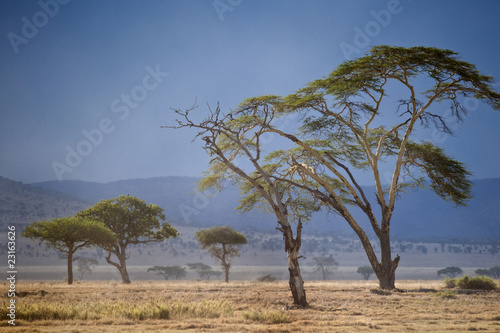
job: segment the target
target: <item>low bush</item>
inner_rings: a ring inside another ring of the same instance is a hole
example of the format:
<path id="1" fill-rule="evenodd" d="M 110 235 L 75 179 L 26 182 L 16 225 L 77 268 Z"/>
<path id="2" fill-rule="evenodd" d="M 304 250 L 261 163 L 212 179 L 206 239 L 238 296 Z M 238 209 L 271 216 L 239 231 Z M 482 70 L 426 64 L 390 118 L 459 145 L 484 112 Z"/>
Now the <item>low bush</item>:
<path id="1" fill-rule="evenodd" d="M 470 278 L 466 275 L 461 278 L 459 278 L 456 282 L 459 288 L 463 289 L 467 289 L 490 290 L 496 290 L 497 288 L 495 281 L 488 277 L 482 276 L 478 276 Z"/>
<path id="2" fill-rule="evenodd" d="M 276 280 L 276 278 L 271 274 L 267 274 L 269 275 L 262 276 L 257 279 L 258 282 L 272 282 Z"/>
<path id="3" fill-rule="evenodd" d="M 455 278 L 446 278 L 444 281 L 446 288 L 455 288 L 457 285 L 457 279 Z"/>

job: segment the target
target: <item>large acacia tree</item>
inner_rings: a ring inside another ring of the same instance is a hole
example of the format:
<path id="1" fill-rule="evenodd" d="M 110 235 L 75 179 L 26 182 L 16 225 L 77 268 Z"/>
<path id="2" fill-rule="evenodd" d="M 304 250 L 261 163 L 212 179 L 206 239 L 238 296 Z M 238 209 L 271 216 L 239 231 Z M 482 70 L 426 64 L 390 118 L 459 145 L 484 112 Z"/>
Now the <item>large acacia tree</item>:
<path id="1" fill-rule="evenodd" d="M 270 188 L 292 188 L 309 192 L 311 196 L 329 210 L 338 214 L 346 221 L 360 239 L 382 289 L 395 289 L 395 273 L 400 260 L 399 256 L 393 257 L 391 251 L 390 228 L 397 198 L 410 186 L 428 187 L 442 198 L 460 206 L 464 205 L 471 196 L 470 173 L 462 163 L 452 158 L 432 142 L 418 139 L 416 131 L 420 127 L 434 127 L 437 132 L 451 133 L 450 121 L 462 121 L 466 115 L 465 100 L 475 99 L 485 102 L 494 109 L 500 109 L 500 95 L 492 89 L 493 78 L 480 73 L 473 64 L 460 60 L 456 52 L 427 47 L 401 47 L 379 46 L 371 49 L 364 57 L 343 63 L 327 77 L 312 82 L 295 93 L 285 97 L 275 96 L 263 96 L 247 99 L 235 110 L 222 117 L 219 111 L 211 114 L 204 123 L 183 122 L 179 125 L 203 128 L 199 135 L 207 142 L 206 149 L 215 157 L 211 166 L 216 169 L 221 162 L 239 175 L 268 201 L 279 219 L 287 215 L 284 196 L 274 195 L 270 200 L 262 181 Z M 243 150 L 236 150 L 234 142 L 246 147 L 248 156 L 258 172 L 252 176 L 240 173 L 240 168 L 229 163 Z M 274 133 L 289 141 L 282 150 L 271 152 L 264 160 L 260 155 L 264 151 L 262 135 Z M 360 173 L 372 175 L 376 193 L 371 198 L 358 183 Z M 280 120 L 298 114 L 301 121 L 296 131 L 288 131 L 282 128 Z M 219 140 L 221 122 L 237 141 Z M 369 226 L 365 227 L 352 214 L 353 209 L 361 209 Z M 368 236 L 369 227 L 377 237 L 380 251 L 376 251 Z M 249 129 L 253 129 L 253 135 L 245 135 Z M 213 124 L 218 124 L 217 131 L 213 131 Z M 180 114 L 187 118 L 189 111 Z M 391 174 L 386 181 L 385 173 Z"/>
<path id="2" fill-rule="evenodd" d="M 371 49 L 364 57 L 343 63 L 327 77 L 312 82 L 295 93 L 285 97 L 263 96 L 246 100 L 233 112 L 236 117 L 242 117 L 263 125 L 271 117 L 282 118 L 297 114 L 302 116 L 299 131 L 287 132 L 271 124 L 265 129 L 287 139 L 295 147 L 274 153 L 270 163 L 281 167 L 281 174 L 288 170 L 290 161 L 312 183 L 306 184 L 282 177 L 278 179 L 308 191 L 327 208 L 341 216 L 359 237 L 382 289 L 395 289 L 395 272 L 401 257 L 392 257 L 390 242 L 390 228 L 397 198 L 410 186 L 429 187 L 440 197 L 462 207 L 471 196 L 470 173 L 462 163 L 452 158 L 432 142 L 418 139 L 416 133 L 419 127 L 433 127 L 440 132 L 451 133 L 450 121 L 462 121 L 467 111 L 463 103 L 470 99 L 476 99 L 486 103 L 496 110 L 500 109 L 500 94 L 492 89 L 493 78 L 480 73 L 473 64 L 460 60 L 456 52 L 427 47 L 399 47 L 379 46 Z M 352 209 L 361 209 L 379 241 L 380 253 L 375 251 L 367 232 L 352 215 Z M 375 188 L 374 198 L 370 199 L 358 182 L 359 171 L 371 174 Z M 387 182 L 384 176 L 386 171 L 391 175 Z"/>
<path id="3" fill-rule="evenodd" d="M 62 253 L 62 258 L 67 260 L 68 285 L 73 283 L 73 261 L 80 259 L 74 256 L 76 251 L 82 248 L 86 248 L 96 246 L 108 246 L 116 240 L 113 232 L 106 227 L 103 223 L 87 219 L 75 217 L 65 217 L 35 222 L 27 226 L 23 229 L 22 236 L 45 243 L 49 247 L 53 247 Z"/>
<path id="4" fill-rule="evenodd" d="M 222 267 L 225 274 L 225 282 L 229 282 L 229 273 L 232 258 L 240 255 L 240 250 L 235 246 L 246 244 L 247 240 L 246 236 L 240 233 L 228 226 L 218 226 L 198 231 L 195 235 L 197 240 L 203 249 L 207 249 L 211 256 L 220 261 Z"/>
<path id="5" fill-rule="evenodd" d="M 287 256 L 289 275 L 289 284 L 294 303 L 304 307 L 308 305 L 299 263 L 303 220 L 308 221 L 311 213 L 317 209 L 309 195 L 300 189 L 293 189 L 289 183 L 278 180 L 278 176 L 284 176 L 275 174 L 277 167 L 269 164 L 262 153 L 264 138 L 273 119 L 272 115 L 262 123 L 253 121 L 252 117 L 239 117 L 231 113 L 223 114 L 218 106 L 216 110 L 212 111 L 201 121 L 194 120 L 192 114 L 196 106 L 186 110 L 175 110 L 179 117 L 177 126 L 163 126 L 169 128 L 194 128 L 199 131 L 194 138 L 200 137 L 205 143 L 204 148 L 212 158 L 207 172 L 199 184 L 201 190 L 222 190 L 228 182 L 240 186 L 242 196 L 241 203 L 237 208 L 242 212 L 258 209 L 272 214 L 277 218 L 278 230 L 283 233 L 284 247 Z M 300 184 L 299 173 L 291 172 L 290 177 Z M 294 223 L 296 223 L 296 229 L 294 233 Z"/>
<path id="6" fill-rule="evenodd" d="M 143 200 L 129 195 L 125 196 L 122 195 L 117 198 L 105 200 L 102 200 L 91 207 L 78 213 L 77 215 L 84 218 L 95 220 L 101 222 L 115 234 L 116 240 L 113 244 L 102 248 L 108 251 L 106 259 L 108 263 L 116 267 L 119 271 L 121 275 L 123 283 L 131 283 L 126 266 L 126 261 L 129 257 L 126 251 L 129 245 L 145 244 L 152 242 L 161 242 L 169 238 L 178 236 L 178 231 L 167 222 L 161 224 L 160 221 L 165 219 L 162 208 L 157 205 L 151 204 L 146 204 Z M 112 254 L 116 256 L 117 262 L 111 260 Z"/>

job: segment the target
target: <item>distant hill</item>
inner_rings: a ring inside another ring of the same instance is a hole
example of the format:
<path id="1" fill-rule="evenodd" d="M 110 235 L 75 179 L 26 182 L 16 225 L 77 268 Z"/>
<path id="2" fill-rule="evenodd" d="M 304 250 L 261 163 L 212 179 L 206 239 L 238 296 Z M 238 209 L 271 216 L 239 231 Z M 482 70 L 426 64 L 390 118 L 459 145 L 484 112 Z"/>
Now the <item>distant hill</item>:
<path id="1" fill-rule="evenodd" d="M 32 186 L 0 177 L 0 225 L 21 224 L 27 224 L 32 221 L 72 215 L 81 210 L 90 206 L 89 202 L 71 195 L 57 192 L 47 189 Z"/>
<path id="2" fill-rule="evenodd" d="M 237 189 L 230 187 L 214 197 L 205 197 L 196 191 L 197 178 L 189 177 L 158 177 L 160 178 L 135 179 L 111 182 L 105 184 L 80 181 L 55 181 L 32 184 L 37 187 L 65 193 L 93 203 L 102 200 L 128 194 L 139 197 L 149 203 L 157 204 L 164 208 L 168 220 L 175 225 L 208 226 L 226 224 L 241 229 L 249 230 L 272 231 L 277 225 L 274 217 L 260 214 L 239 214 L 233 210 L 238 204 L 239 193 Z M 412 238 L 461 238 L 491 238 L 500 236 L 500 179 L 476 180 L 473 190 L 475 197 L 469 201 L 469 206 L 456 208 L 450 203 L 442 200 L 429 190 L 417 190 L 401 196 L 396 205 L 391 227 L 393 237 L 405 239 Z M 353 233 L 344 221 L 335 215 L 322 212 L 315 215 L 312 222 L 304 228 L 305 232 L 321 234 L 340 234 Z M 353 214 L 363 226 L 368 223 L 363 214 L 355 209 Z M 373 196 L 374 188 L 364 187 L 365 194 Z M 376 207 L 375 201 L 372 206 Z"/>
<path id="3" fill-rule="evenodd" d="M 36 187 L 64 193 L 79 197 L 93 204 L 103 199 L 115 198 L 121 195 L 128 195 L 135 196 L 144 200 L 148 203 L 156 204 L 164 208 L 167 219 L 172 225 L 197 226 L 208 226 L 224 224 L 248 230 L 272 231 L 276 226 L 275 219 L 259 214 L 240 214 L 234 210 L 238 203 L 239 194 L 236 188 L 231 187 L 212 197 L 202 195 L 196 188 L 198 178 L 192 177 L 173 177 L 165 177 L 116 181 L 103 184 L 90 182 L 65 180 L 66 181 L 53 181 L 31 184 Z"/>

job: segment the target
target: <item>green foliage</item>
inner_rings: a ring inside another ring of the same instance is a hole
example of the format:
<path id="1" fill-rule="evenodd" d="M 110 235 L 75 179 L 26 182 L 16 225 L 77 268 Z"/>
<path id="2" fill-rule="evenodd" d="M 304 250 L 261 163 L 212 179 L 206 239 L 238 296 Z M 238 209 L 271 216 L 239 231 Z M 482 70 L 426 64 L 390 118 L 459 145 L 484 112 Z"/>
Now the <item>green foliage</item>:
<path id="1" fill-rule="evenodd" d="M 111 231 L 101 222 L 83 218 L 73 217 L 63 217 L 50 220 L 35 222 L 25 227 L 22 233 L 22 237 L 29 238 L 33 240 L 37 240 L 64 253 L 72 252 L 80 248 L 96 246 L 105 246 L 113 242 L 115 238 Z"/>
<path id="2" fill-rule="evenodd" d="M 408 142 L 405 154 L 409 163 L 418 167 L 428 176 L 431 182 L 430 186 L 438 196 L 446 200 L 451 200 L 456 204 L 462 206 L 466 205 L 466 200 L 472 198 L 471 189 L 472 183 L 468 177 L 472 174 L 465 168 L 464 164 L 455 160 L 444 154 L 443 150 L 429 142 L 424 142 L 419 144 Z"/>
<path id="3" fill-rule="evenodd" d="M 374 272 L 373 268 L 370 266 L 361 266 L 357 268 L 357 273 L 361 274 L 365 280 L 369 280 L 370 276 L 375 273 Z"/>
<path id="4" fill-rule="evenodd" d="M 246 244 L 247 242 L 246 236 L 236 231 L 232 228 L 228 226 L 222 226 L 220 227 L 214 227 L 196 232 L 195 236 L 202 247 L 204 249 L 208 248 L 214 245 L 222 244 L 229 245 L 237 245 Z"/>
<path id="5" fill-rule="evenodd" d="M 445 278 L 444 283 L 446 288 L 455 288 L 457 285 L 457 279 L 455 278 Z"/>
<path id="6" fill-rule="evenodd" d="M 470 278 L 466 275 L 456 281 L 459 288 L 464 289 L 468 289 L 491 290 L 496 290 L 497 286 L 495 282 L 490 278 L 482 276 L 477 276 Z"/>
<path id="7" fill-rule="evenodd" d="M 147 272 L 155 272 L 159 275 L 163 276 L 166 281 L 170 278 L 168 277 L 174 277 L 177 279 L 181 278 L 186 276 L 186 270 L 185 268 L 178 265 L 174 265 L 176 266 L 154 266 L 147 269 Z"/>
<path id="8" fill-rule="evenodd" d="M 102 200 L 91 207 L 78 213 L 78 216 L 87 218 L 102 222 L 107 227 L 116 235 L 118 244 L 122 245 L 146 243 L 154 241 L 159 242 L 169 238 L 178 236 L 178 231 L 167 222 L 160 225 L 160 220 L 165 220 L 165 216 L 162 208 L 157 205 L 151 204 L 147 204 L 141 199 L 131 196 L 126 196 L 120 195 L 118 198 Z"/>
<path id="9" fill-rule="evenodd" d="M 458 276 L 463 274 L 463 270 L 461 268 L 453 266 L 449 267 L 447 267 L 444 269 L 438 270 L 437 273 L 438 276 L 445 275 L 450 278 L 454 278 Z"/>

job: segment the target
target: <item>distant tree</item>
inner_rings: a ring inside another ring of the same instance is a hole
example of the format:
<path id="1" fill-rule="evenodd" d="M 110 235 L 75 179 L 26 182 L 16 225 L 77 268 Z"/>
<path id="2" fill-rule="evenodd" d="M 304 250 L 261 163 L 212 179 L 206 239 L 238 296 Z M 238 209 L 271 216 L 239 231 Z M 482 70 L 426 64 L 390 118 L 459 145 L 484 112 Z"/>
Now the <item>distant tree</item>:
<path id="1" fill-rule="evenodd" d="M 500 279 L 500 266 L 494 266 L 489 269 L 489 276 L 495 279 Z"/>
<path id="2" fill-rule="evenodd" d="M 334 258 L 330 257 L 313 257 L 313 259 L 315 266 L 314 272 L 321 272 L 322 274 L 323 280 L 326 280 L 327 276 L 331 274 L 332 274 L 332 270 L 337 268 L 339 264 L 338 263 Z"/>
<path id="3" fill-rule="evenodd" d="M 210 280 L 210 276 L 214 276 L 218 277 L 222 275 L 222 272 L 217 271 L 213 270 L 211 266 L 201 263 L 189 263 L 187 264 L 189 268 L 190 269 L 194 270 L 197 272 L 201 279 L 208 280 Z"/>
<path id="4" fill-rule="evenodd" d="M 479 269 L 475 270 L 475 274 L 479 276 L 487 276 L 496 279 L 500 279 L 500 266 L 495 266 L 488 269 Z"/>
<path id="5" fill-rule="evenodd" d="M 240 251 L 236 246 L 238 245 L 247 244 L 247 240 L 245 236 L 228 226 L 218 226 L 196 232 L 195 236 L 203 249 L 207 249 L 211 256 L 220 262 L 225 275 L 225 282 L 229 282 L 229 273 L 232 258 L 240 255 Z"/>
<path id="6" fill-rule="evenodd" d="M 151 272 L 149 271 L 155 272 L 159 275 L 163 276 L 165 280 L 168 280 L 170 276 L 171 277 L 175 277 L 175 279 L 178 279 L 186 276 L 186 270 L 185 268 L 178 265 L 174 265 L 176 266 L 154 266 L 150 268 L 147 269 L 147 272 Z"/>
<path id="7" fill-rule="evenodd" d="M 437 274 L 438 276 L 445 275 L 450 278 L 454 278 L 463 274 L 463 270 L 461 268 L 453 266 L 443 269 L 439 270 L 438 269 Z"/>
<path id="8" fill-rule="evenodd" d="M 78 270 L 80 274 L 79 278 L 82 280 L 86 272 L 87 273 L 92 274 L 92 268 L 96 266 L 98 266 L 98 262 L 96 259 L 90 258 L 80 257 L 76 259 L 78 268 Z"/>
<path id="9" fill-rule="evenodd" d="M 369 280 L 370 276 L 375 273 L 374 272 L 373 268 L 370 266 L 361 266 L 357 268 L 357 273 L 361 274 L 365 280 Z"/>
<path id="10" fill-rule="evenodd" d="M 112 231 L 106 227 L 103 223 L 89 219 L 74 217 L 63 217 L 50 220 L 35 222 L 25 227 L 22 233 L 22 236 L 45 243 L 48 247 L 52 247 L 63 253 L 61 259 L 67 259 L 68 284 L 73 284 L 73 261 L 79 258 L 74 257 L 75 252 L 80 249 L 96 246 L 108 246 L 114 242 L 116 238 Z"/>
<path id="11" fill-rule="evenodd" d="M 116 235 L 116 242 L 110 246 L 102 247 L 109 252 L 105 260 L 117 268 L 121 275 L 123 283 L 131 283 L 126 266 L 126 261 L 129 257 L 126 252 L 127 247 L 131 245 L 144 244 L 152 242 L 161 242 L 169 238 L 178 236 L 178 231 L 167 222 L 160 224 L 160 220 L 165 220 L 165 216 L 161 207 L 151 204 L 147 205 L 143 200 L 129 195 L 125 196 L 122 195 L 117 198 L 100 201 L 91 207 L 78 213 L 78 216 L 102 222 L 108 228 Z M 118 263 L 111 260 L 111 255 L 115 255 L 118 260 Z"/>

